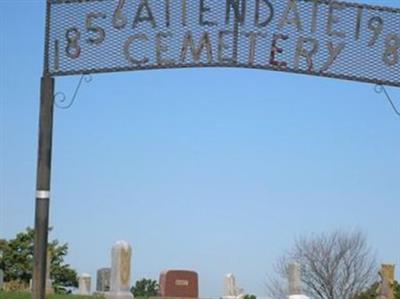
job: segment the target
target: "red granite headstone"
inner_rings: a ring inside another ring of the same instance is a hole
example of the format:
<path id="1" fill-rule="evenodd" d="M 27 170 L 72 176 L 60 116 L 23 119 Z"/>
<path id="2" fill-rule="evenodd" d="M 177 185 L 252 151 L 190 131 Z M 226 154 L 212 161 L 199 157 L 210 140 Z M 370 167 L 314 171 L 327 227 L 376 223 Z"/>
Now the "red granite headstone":
<path id="1" fill-rule="evenodd" d="M 198 287 L 198 274 L 192 271 L 176 270 L 171 270 L 160 273 L 160 296 L 163 297 L 188 298 L 198 298 L 199 294 Z"/>

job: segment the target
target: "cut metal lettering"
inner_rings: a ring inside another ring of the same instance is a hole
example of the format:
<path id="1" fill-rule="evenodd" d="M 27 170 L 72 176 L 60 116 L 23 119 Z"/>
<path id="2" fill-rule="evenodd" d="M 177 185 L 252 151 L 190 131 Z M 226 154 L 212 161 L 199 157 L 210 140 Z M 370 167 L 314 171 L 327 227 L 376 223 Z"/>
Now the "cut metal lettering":
<path id="1" fill-rule="evenodd" d="M 335 1 L 317 0 L 112 0 L 49 0 L 49 10 L 46 57 L 47 72 L 54 76 L 164 68 L 235 66 L 306 74 L 395 86 L 400 86 L 400 32 L 400 8 L 376 6 Z"/>

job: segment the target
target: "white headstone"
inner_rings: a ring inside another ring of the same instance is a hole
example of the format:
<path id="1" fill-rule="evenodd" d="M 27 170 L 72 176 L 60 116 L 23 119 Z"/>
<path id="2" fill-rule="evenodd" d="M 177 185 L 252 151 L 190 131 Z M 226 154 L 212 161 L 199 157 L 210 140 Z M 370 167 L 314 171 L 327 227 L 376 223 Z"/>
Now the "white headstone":
<path id="1" fill-rule="evenodd" d="M 110 292 L 106 294 L 106 299 L 133 299 L 133 295 L 130 291 L 130 284 L 131 264 L 132 248 L 127 242 L 123 241 L 117 241 L 113 247 L 111 256 L 112 258 L 111 267 Z"/>
<path id="2" fill-rule="evenodd" d="M 46 267 L 46 276 L 45 293 L 48 294 L 53 294 L 54 292 L 54 291 L 51 278 L 51 273 L 50 271 L 51 267 L 51 263 L 52 255 L 51 257 L 51 252 L 48 248 L 47 252 Z M 32 293 L 33 291 L 33 279 L 30 279 L 29 284 L 29 289 Z"/>
<path id="3" fill-rule="evenodd" d="M 236 285 L 236 280 L 234 275 L 230 273 L 226 275 L 224 279 L 224 294 L 223 298 L 226 299 L 239 299 L 244 297 L 244 294 L 243 289 L 238 288 Z"/>
<path id="4" fill-rule="evenodd" d="M 46 294 L 53 294 L 54 292 L 54 290 L 52 286 L 52 280 L 48 279 L 46 279 L 46 288 L 45 290 Z M 33 289 L 33 281 L 34 280 L 30 279 L 29 284 L 29 289 L 32 293 Z"/>
<path id="5" fill-rule="evenodd" d="M 91 277 L 89 274 L 85 273 L 80 276 L 78 281 L 79 287 L 79 295 L 90 295 L 91 293 Z"/>
<path id="6" fill-rule="evenodd" d="M 227 296 L 236 296 L 236 283 L 235 278 L 233 274 L 230 273 L 226 275 L 224 279 L 224 295 Z"/>
<path id="7" fill-rule="evenodd" d="M 310 299 L 308 296 L 304 295 L 291 295 L 287 297 L 290 299 Z"/>

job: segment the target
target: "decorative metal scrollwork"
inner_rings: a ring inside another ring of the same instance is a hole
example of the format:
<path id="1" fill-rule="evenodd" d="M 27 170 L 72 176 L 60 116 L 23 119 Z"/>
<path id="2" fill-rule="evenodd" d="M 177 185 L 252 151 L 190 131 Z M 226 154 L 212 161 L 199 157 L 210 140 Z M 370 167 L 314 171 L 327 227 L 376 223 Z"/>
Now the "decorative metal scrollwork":
<path id="1" fill-rule="evenodd" d="M 63 92 L 57 92 L 54 96 L 54 105 L 58 108 L 66 110 L 72 107 L 77 97 L 79 91 L 83 82 L 88 83 L 90 83 L 93 79 L 91 75 L 89 74 L 83 74 L 85 75 L 81 75 L 81 76 L 72 97 L 68 102 L 66 94 Z"/>
<path id="2" fill-rule="evenodd" d="M 385 87 L 386 86 L 380 85 L 376 85 L 375 88 L 375 92 L 379 94 L 384 94 L 391 106 L 394 112 L 400 117 L 400 111 L 396 106 L 393 100 Z"/>

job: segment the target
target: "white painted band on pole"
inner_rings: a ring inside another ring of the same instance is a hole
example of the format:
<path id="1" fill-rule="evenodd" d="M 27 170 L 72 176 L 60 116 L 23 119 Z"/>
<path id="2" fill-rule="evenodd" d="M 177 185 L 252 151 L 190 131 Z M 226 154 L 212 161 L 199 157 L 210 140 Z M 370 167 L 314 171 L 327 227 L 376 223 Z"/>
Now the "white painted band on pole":
<path id="1" fill-rule="evenodd" d="M 40 190 L 36 191 L 36 198 L 41 199 L 46 199 L 50 198 L 50 192 L 45 190 Z"/>

